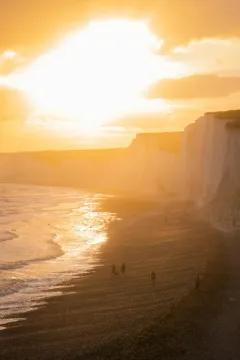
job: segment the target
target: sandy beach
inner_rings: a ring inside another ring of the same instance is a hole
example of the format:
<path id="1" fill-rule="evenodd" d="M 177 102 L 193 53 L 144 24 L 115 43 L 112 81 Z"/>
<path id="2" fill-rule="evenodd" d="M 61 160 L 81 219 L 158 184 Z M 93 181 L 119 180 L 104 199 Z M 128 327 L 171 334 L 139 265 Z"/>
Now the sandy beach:
<path id="1" fill-rule="evenodd" d="M 61 285 L 62 296 L 51 298 L 50 293 L 47 305 L 23 315 L 26 319 L 8 326 L 0 335 L 0 359 L 164 359 L 186 356 L 194 344 L 188 339 L 197 339 L 201 332 L 199 328 L 194 336 L 196 325 L 193 321 L 201 309 L 207 306 L 209 299 L 217 299 L 216 309 L 222 298 L 217 295 L 217 291 L 223 287 L 226 279 L 224 272 L 226 268 L 222 235 L 205 224 L 199 223 L 191 218 L 191 209 L 186 205 L 174 202 L 164 203 L 133 199 L 125 199 L 120 197 L 106 199 L 101 210 L 115 212 L 119 220 L 110 224 L 108 231 L 108 241 L 102 245 L 99 266 L 82 276 L 77 277 Z M 126 262 L 126 274 L 111 275 L 111 266 L 114 262 L 118 269 L 122 262 Z M 201 292 L 194 291 L 194 281 L 199 273 L 201 277 Z M 150 279 L 150 272 L 154 270 L 158 276 L 154 285 Z"/>

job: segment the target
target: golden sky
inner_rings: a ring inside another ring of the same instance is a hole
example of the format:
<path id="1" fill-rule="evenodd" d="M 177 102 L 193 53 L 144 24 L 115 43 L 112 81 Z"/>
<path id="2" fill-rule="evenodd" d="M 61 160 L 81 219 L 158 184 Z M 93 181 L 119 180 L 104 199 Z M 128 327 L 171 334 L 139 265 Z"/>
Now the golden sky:
<path id="1" fill-rule="evenodd" d="M 9 0 L 0 2 L 0 151 L 14 151 L 52 149 L 115 147 L 128 145 L 136 132 L 147 132 L 179 130 L 206 111 L 221 110 L 239 108 L 240 92 L 240 0 L 131 0 L 69 0 L 65 1 L 51 0 Z"/>

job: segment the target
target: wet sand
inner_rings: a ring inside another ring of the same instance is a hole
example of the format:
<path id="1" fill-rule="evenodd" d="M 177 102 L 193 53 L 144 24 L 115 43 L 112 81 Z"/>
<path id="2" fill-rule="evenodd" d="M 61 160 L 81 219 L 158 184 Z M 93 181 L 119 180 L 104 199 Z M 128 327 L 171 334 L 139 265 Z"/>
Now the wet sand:
<path id="1" fill-rule="evenodd" d="M 11 325 L 0 333 L 0 359 L 157 359 L 174 359 L 187 356 L 199 343 L 194 344 L 194 339 L 202 339 L 202 328 L 195 319 L 203 317 L 202 309 L 207 309 L 214 299 L 214 309 L 218 311 L 224 298 L 220 290 L 225 286 L 226 274 L 225 246 L 221 234 L 206 225 L 195 222 L 191 217 L 191 210 L 185 205 L 177 203 L 163 204 L 132 199 L 112 198 L 105 202 L 102 210 L 116 212 L 121 220 L 115 222 L 109 228 L 109 239 L 102 247 L 98 267 L 93 271 L 62 286 L 62 296 L 49 299 L 47 305 L 28 313 L 25 320 Z M 111 275 L 111 266 L 114 262 L 119 267 L 124 260 L 127 267 L 125 275 Z M 201 276 L 200 291 L 194 291 L 194 281 L 199 272 Z M 156 284 L 151 283 L 150 274 L 153 269 L 157 275 Z"/>

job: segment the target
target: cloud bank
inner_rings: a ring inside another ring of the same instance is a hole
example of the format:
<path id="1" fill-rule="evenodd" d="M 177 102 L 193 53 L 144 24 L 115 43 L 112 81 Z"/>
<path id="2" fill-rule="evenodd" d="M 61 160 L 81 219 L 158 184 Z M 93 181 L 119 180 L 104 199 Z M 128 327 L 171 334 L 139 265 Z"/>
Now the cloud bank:
<path id="1" fill-rule="evenodd" d="M 33 1 L 25 0 L 8 0 L 0 2 L 0 34 L 4 34 L 0 37 L 0 47 L 5 48 L 11 46 L 27 46 L 40 47 L 45 44 L 49 44 L 58 36 L 60 36 L 70 29 L 81 25 L 94 18 L 105 17 L 113 17 L 148 18 L 152 20 L 152 26 L 158 35 L 166 39 L 169 46 L 181 44 L 185 44 L 192 40 L 211 37 L 225 38 L 232 37 L 240 37 L 240 24 L 239 20 L 240 6 L 239 0 L 120 0 L 66 0 L 68 1 L 50 0 Z"/>
<path id="2" fill-rule="evenodd" d="M 207 74 L 205 75 L 195 75 L 183 78 L 177 79 L 169 79 L 163 80 L 151 87 L 148 94 L 148 98 L 161 98 L 173 100 L 178 100 L 200 98 L 210 98 L 226 96 L 232 93 L 239 92 L 240 90 L 240 77 L 219 77 L 215 75 Z"/>

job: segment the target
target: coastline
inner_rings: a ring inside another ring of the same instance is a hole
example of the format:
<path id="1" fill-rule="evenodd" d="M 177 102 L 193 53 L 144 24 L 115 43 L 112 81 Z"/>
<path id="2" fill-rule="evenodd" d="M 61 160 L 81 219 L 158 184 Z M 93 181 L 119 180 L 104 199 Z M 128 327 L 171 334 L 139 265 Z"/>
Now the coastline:
<path id="1" fill-rule="evenodd" d="M 103 206 L 103 211 L 115 210 L 124 220 L 109 227 L 109 241 L 103 246 L 101 266 L 83 277 L 74 279 L 62 285 L 62 296 L 48 299 L 48 304 L 25 315 L 27 319 L 11 326 L 0 334 L 0 354 L 3 359 L 111 359 L 154 359 L 155 355 L 174 359 L 185 352 L 184 347 L 180 346 L 183 336 L 182 330 L 189 329 L 189 316 L 193 321 L 195 308 L 205 306 L 206 297 L 215 297 L 214 293 L 201 291 L 201 298 L 193 290 L 195 277 L 199 271 L 205 274 L 201 282 L 206 288 L 212 290 L 219 269 L 223 246 L 219 246 L 219 233 L 207 227 L 190 222 L 188 210 L 184 215 L 185 220 L 178 221 L 182 210 L 180 205 L 172 209 L 169 215 L 172 223 L 165 228 L 163 222 L 158 223 L 160 214 L 151 216 L 145 223 L 140 219 L 138 224 L 139 232 L 135 234 L 130 226 L 133 214 L 137 211 L 140 216 L 139 202 L 109 199 Z M 127 277 L 112 278 L 109 273 L 111 263 L 123 259 L 127 262 Z M 152 266 L 159 267 L 157 273 L 161 278 L 154 289 L 149 281 L 148 274 Z M 143 213 L 153 207 L 152 201 L 147 203 L 143 201 L 142 206 Z M 135 241 L 139 246 L 135 249 L 130 246 L 129 239 Z M 164 264 L 162 260 L 171 254 L 170 262 Z M 157 251 L 159 238 L 162 242 L 162 247 Z M 188 233 L 189 226 L 192 230 Z M 199 299 L 204 302 L 199 304 Z"/>

